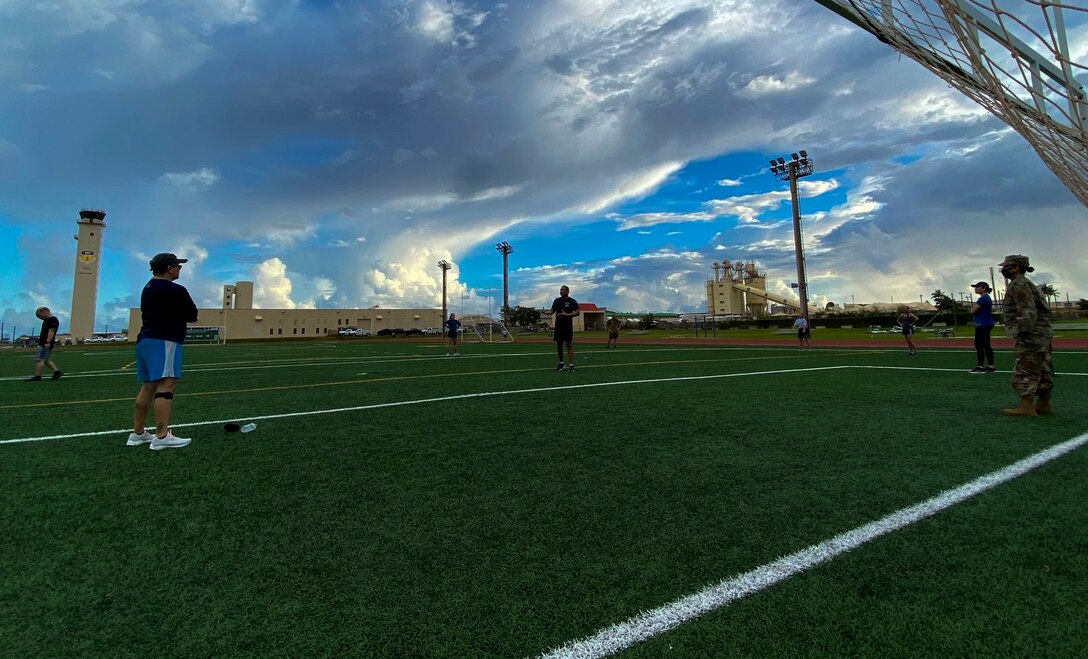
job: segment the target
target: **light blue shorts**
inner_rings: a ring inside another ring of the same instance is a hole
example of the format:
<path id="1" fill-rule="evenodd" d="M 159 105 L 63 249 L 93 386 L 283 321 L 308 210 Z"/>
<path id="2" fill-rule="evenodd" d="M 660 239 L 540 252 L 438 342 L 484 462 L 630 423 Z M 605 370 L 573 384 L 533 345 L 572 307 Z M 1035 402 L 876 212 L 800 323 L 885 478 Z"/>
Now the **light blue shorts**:
<path id="1" fill-rule="evenodd" d="M 47 345 L 40 345 L 38 348 L 37 355 L 36 357 L 37 361 L 48 361 L 50 358 L 52 349 Z"/>
<path id="2" fill-rule="evenodd" d="M 145 338 L 137 342 L 136 350 L 137 354 L 137 380 L 144 382 L 154 382 L 168 377 L 173 378 L 180 378 L 182 371 L 182 344 L 175 342 L 159 339 Z"/>

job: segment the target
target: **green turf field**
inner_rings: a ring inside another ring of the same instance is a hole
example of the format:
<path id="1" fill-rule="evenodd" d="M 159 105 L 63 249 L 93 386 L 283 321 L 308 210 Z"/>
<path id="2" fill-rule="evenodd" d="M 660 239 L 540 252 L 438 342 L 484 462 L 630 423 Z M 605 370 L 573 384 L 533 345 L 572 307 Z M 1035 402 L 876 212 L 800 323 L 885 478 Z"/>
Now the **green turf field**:
<path id="1" fill-rule="evenodd" d="M 175 399 L 174 433 L 195 438 L 187 448 L 157 452 L 125 446 L 136 389 L 131 344 L 64 348 L 54 354 L 65 378 L 24 383 L 34 364 L 32 351 L 0 351 L 0 607 L 0 654 L 11 656 L 325 656 L 527 657 L 549 652 L 868 524 L 1074 438 L 1088 439 L 1088 352 L 1057 352 L 1054 418 L 1012 419 L 998 413 L 1017 401 L 1009 386 L 1010 352 L 997 351 L 1000 374 L 969 376 L 973 350 L 928 351 L 909 359 L 898 345 L 865 349 L 732 348 L 638 345 L 627 337 L 621 350 L 579 345 L 577 373 L 556 373 L 552 344 L 465 345 L 460 358 L 445 358 L 441 342 L 383 341 L 187 346 L 185 374 Z M 1088 644 L 1088 447 L 1079 447 L 1021 476 L 672 628 L 624 650 L 628 656 L 1078 656 Z M 225 433 L 226 421 L 256 421 L 253 433 Z"/>

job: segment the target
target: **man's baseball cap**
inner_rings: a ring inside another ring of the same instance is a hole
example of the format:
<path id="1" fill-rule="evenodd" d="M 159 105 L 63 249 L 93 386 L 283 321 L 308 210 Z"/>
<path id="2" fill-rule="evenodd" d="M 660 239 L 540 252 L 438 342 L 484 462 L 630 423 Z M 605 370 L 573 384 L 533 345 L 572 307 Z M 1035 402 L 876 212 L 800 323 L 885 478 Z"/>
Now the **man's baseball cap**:
<path id="1" fill-rule="evenodd" d="M 179 259 L 174 253 L 158 253 L 150 260 L 149 264 L 152 271 L 161 271 L 171 266 L 187 263 L 189 259 Z"/>
<path id="2" fill-rule="evenodd" d="M 1004 267 L 1010 265 L 1014 265 L 1027 272 L 1033 272 L 1034 268 L 1029 266 L 1029 257 L 1022 255 L 1007 255 L 1002 262 L 997 265 L 1000 267 Z"/>
<path id="3" fill-rule="evenodd" d="M 991 289 L 989 284 L 983 281 L 979 281 L 979 282 L 972 284 L 972 288 L 976 288 L 981 287 L 985 289 L 988 293 Z"/>

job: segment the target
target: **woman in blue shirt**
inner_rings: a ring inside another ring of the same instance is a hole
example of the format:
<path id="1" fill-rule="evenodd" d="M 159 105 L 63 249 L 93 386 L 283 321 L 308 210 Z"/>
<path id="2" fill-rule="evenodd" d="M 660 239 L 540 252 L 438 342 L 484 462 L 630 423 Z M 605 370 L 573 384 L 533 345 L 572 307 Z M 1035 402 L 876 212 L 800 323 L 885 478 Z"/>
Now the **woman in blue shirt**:
<path id="1" fill-rule="evenodd" d="M 975 328 L 974 343 L 976 351 L 977 365 L 969 372 L 973 374 L 992 372 L 996 371 L 994 364 L 994 352 L 991 345 L 990 338 L 992 330 L 995 324 L 992 314 L 992 300 L 989 294 L 991 290 L 990 286 L 983 280 L 973 284 L 974 292 L 980 296 L 971 308 L 971 313 L 974 317 Z"/>

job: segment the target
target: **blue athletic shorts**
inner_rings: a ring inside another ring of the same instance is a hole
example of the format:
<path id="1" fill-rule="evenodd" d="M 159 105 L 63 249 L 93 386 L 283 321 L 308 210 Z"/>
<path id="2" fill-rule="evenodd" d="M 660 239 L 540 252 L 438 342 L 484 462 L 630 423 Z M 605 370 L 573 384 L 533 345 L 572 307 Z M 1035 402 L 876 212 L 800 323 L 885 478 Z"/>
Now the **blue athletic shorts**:
<path id="1" fill-rule="evenodd" d="M 51 353 L 51 348 L 47 345 L 40 345 L 38 348 L 37 355 L 36 357 L 37 361 L 48 361 L 50 357 Z"/>
<path id="2" fill-rule="evenodd" d="M 182 344 L 175 342 L 159 339 L 145 338 L 137 342 L 136 350 L 137 354 L 137 380 L 144 382 L 154 382 L 168 377 L 180 379 L 182 371 Z"/>

